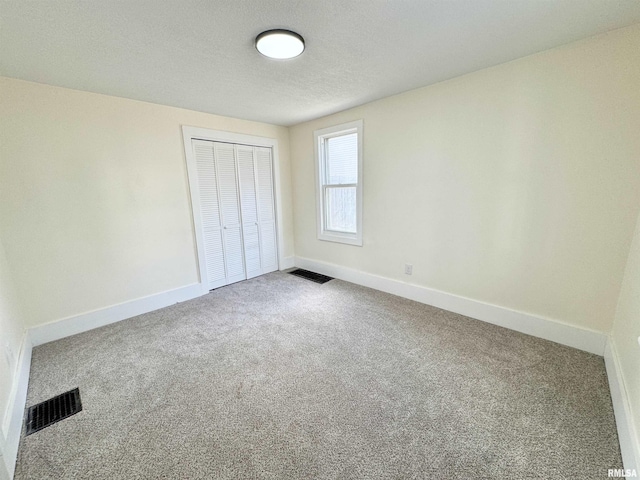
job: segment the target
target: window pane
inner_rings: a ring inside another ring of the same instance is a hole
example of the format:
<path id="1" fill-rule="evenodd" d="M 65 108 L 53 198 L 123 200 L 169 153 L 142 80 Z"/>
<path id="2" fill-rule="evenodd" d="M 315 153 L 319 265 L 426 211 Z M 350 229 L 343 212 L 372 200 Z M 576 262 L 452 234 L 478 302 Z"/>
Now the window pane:
<path id="1" fill-rule="evenodd" d="M 352 233 L 356 233 L 356 187 L 328 187 L 326 190 L 326 230 Z"/>
<path id="2" fill-rule="evenodd" d="M 327 168 L 327 174 L 328 184 L 350 184 L 357 183 L 357 172 L 358 161 L 357 142 L 357 133 L 349 134 L 330 138 L 326 140 Z"/>

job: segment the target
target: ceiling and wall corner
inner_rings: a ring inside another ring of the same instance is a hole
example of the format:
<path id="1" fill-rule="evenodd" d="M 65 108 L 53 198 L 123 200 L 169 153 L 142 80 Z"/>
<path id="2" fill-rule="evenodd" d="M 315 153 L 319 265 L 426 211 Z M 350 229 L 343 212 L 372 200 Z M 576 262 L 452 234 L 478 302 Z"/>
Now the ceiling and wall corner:
<path id="1" fill-rule="evenodd" d="M 311 123 L 285 128 L 273 124 L 291 124 L 339 109 L 342 113 L 317 119 L 317 126 L 373 111 L 364 137 L 371 141 L 377 126 L 382 150 L 364 146 L 370 161 L 392 144 L 389 134 L 404 125 L 402 148 L 414 148 L 433 126 L 436 141 L 448 138 L 451 148 L 469 147 L 470 173 L 479 152 L 510 169 L 510 157 L 536 168 L 530 127 L 544 130 L 546 115 L 572 135 L 556 134 L 557 144 L 537 153 L 546 161 L 571 159 L 563 175 L 578 188 L 578 198 L 563 197 L 560 178 L 540 176 L 540 191 L 530 195 L 543 201 L 544 182 L 556 181 L 554 196 L 570 210 L 581 197 L 601 221 L 592 223 L 588 211 L 578 211 L 599 236 L 609 211 L 617 219 L 637 207 L 633 195 L 616 203 L 629 190 L 624 187 L 598 204 L 593 174 L 581 177 L 578 151 L 619 123 L 619 130 L 608 132 L 615 141 L 633 122 L 618 122 L 632 111 L 615 96 L 617 87 L 634 89 L 638 57 L 628 52 L 638 27 L 628 27 L 505 64 L 508 60 L 640 20 L 640 3 L 633 0 L 614 2 L 517 2 L 488 0 L 451 2 L 371 2 L 366 9 L 358 1 L 297 2 L 270 0 L 249 3 L 211 2 L 207 4 L 163 1 L 154 8 L 135 2 L 122 9 L 120 4 L 71 1 L 60 5 L 47 2 L 1 2 L 0 11 L 0 74 L 72 88 L 77 91 L 0 78 L 3 140 L 0 167 L 11 173 L 12 183 L 1 192 L 0 219 L 10 261 L 26 265 L 16 277 L 30 326 L 186 284 L 196 279 L 194 265 L 169 253 L 174 265 L 145 283 L 112 285 L 97 276 L 102 267 L 122 279 L 128 266 L 154 266 L 153 230 L 130 245 L 129 260 L 114 256 L 145 218 L 164 208 L 172 217 L 170 231 L 154 232 L 178 243 L 164 252 L 181 250 L 193 243 L 189 231 L 183 169 L 174 160 L 184 160 L 172 128 L 180 123 L 281 138 L 286 216 L 296 209 L 296 221 L 284 224 L 289 251 L 312 257 L 327 247 L 308 244 L 306 224 L 315 215 L 302 215 L 310 199 L 299 193 L 292 198 L 289 171 L 289 131 L 297 170 L 293 178 L 297 191 L 309 187 L 302 161 L 311 153 L 299 136 Z M 525 289 L 509 297 L 510 306 L 604 331 L 609 329 L 614 295 L 609 285 L 605 300 L 592 309 L 575 307 L 580 299 L 599 288 L 568 242 L 565 253 L 549 244 L 557 263 L 559 289 L 538 279 L 533 282 L 540 294 L 531 297 Z M 292 61 L 270 61 L 257 53 L 253 40 L 262 30 L 281 27 L 294 29 L 305 37 L 307 51 Z M 538 65 L 556 55 L 568 62 L 556 71 L 526 67 L 512 78 L 498 77 L 496 85 L 473 86 L 448 102 L 431 102 L 432 92 L 445 92 L 474 78 L 489 78 L 499 71 L 517 71 L 517 65 Z M 506 147 L 513 155 L 474 148 L 474 139 L 447 127 L 465 99 L 467 105 L 480 104 L 475 112 L 462 104 L 458 130 L 467 122 L 471 133 L 488 128 L 504 129 L 485 136 L 483 143 L 513 130 Z M 85 205 L 75 205 L 72 199 L 103 192 L 112 181 L 121 201 L 104 206 L 92 199 L 109 221 L 100 224 Z M 465 296 L 501 303 L 500 294 L 482 295 L 465 271 L 452 272 L 452 277 L 438 287 L 450 292 L 453 278 L 464 278 Z M 546 221 L 539 213 L 538 224 L 549 220 L 570 236 L 582 232 L 587 240 L 582 249 L 599 240 L 583 230 L 577 218 L 562 226 L 557 207 Z M 83 286 L 99 281 L 106 287 L 64 300 L 73 289 L 72 265 L 82 265 Z M 614 277 L 623 256 L 618 250 L 594 257 L 601 275 Z M 33 283 L 55 277 L 61 271 L 64 280 L 51 287 L 42 284 L 45 300 L 28 302 Z M 478 179 L 489 181 L 490 163 L 450 205 L 483 191 Z M 625 162 L 603 171 L 604 178 L 625 180 Z M 610 237 L 624 247 L 626 226 L 613 222 Z M 344 260 L 355 268 L 378 269 L 354 254 Z M 77 162 L 90 148 L 87 140 L 103 147 L 90 161 Z M 585 91 L 606 77 L 612 80 L 609 90 Z M 389 97 L 393 93 L 454 77 L 451 81 Z M 492 269 L 521 268 L 495 259 Z M 596 60 L 619 71 L 591 70 Z M 424 108 L 402 103 L 408 98 L 420 99 Z M 150 150 L 135 140 L 136 132 L 146 137 Z M 522 196 L 513 185 L 506 186 L 505 195 Z M 92 238 L 104 240 L 96 257 Z M 608 159 L 613 156 L 601 143 L 597 150 Z M 462 76 L 458 75 L 494 64 L 502 65 Z M 385 249 L 377 261 L 393 256 L 393 249 Z M 388 261 L 379 273 L 394 276 Z M 572 107 L 564 113 L 553 109 L 568 102 Z M 35 262 L 48 252 L 57 252 L 46 262 Z M 355 110 L 343 109 L 384 96 Z M 563 75 L 576 75 L 577 90 Z M 230 117 L 269 120 L 269 125 Z M 153 103 L 183 106 L 195 111 L 175 109 Z M 38 248 L 39 238 L 48 238 L 47 248 Z M 482 113 L 496 114 L 493 126 Z M 428 282 L 418 270 L 413 280 Z M 155 191 L 144 172 L 154 175 Z M 527 246 L 537 252 L 545 242 Z M 87 190 L 97 178 L 100 189 Z M 593 45 L 594 52 L 584 53 L 584 45 Z M 634 142 L 620 149 L 634 152 Z M 196 113 L 210 110 L 225 116 Z M 15 186 L 32 183 L 28 191 Z M 493 102 L 481 100 L 488 91 Z M 103 92 L 110 97 L 76 90 Z M 515 287 L 507 284 L 503 297 Z M 148 103 L 113 97 L 138 98 Z M 612 268 L 604 267 L 613 254 Z M 563 306 L 567 292 L 572 300 Z"/>
<path id="2" fill-rule="evenodd" d="M 556 1 L 467 0 L 447 1 L 326 0 L 321 2 L 274 0 L 233 2 L 220 0 L 206 2 L 166 0 L 152 2 L 90 2 L 72 0 L 63 2 L 35 1 L 2 1 L 0 5 L 0 75 L 215 114 L 288 126 L 508 61 L 640 21 L 640 3 L 635 0 L 598 1 L 588 0 Z M 305 54 L 288 61 L 272 61 L 260 55 L 253 44 L 257 34 L 272 27 L 292 29 L 306 38 Z"/>
<path id="3" fill-rule="evenodd" d="M 24 312 L 18 325 L 1 326 L 15 345 L 19 330 L 193 282 L 197 277 L 179 125 L 186 124 L 280 139 L 286 252 L 324 261 L 340 262 L 355 269 L 404 280 L 399 268 L 408 261 L 414 265 L 413 281 L 602 332 L 610 331 L 640 203 L 639 140 L 640 26 L 623 27 L 640 22 L 640 1 L 515 2 L 508 0 L 370 2 L 335 0 L 320 2 L 265 0 L 260 2 L 194 1 L 122 2 L 89 3 L 77 0 L 60 3 L 41 1 L 0 1 L 0 76 L 0 101 L 0 233 L 8 251 L 0 272 L 0 315 L 17 318 L 6 305 L 5 273 L 11 269 Z M 318 243 L 315 235 L 312 129 L 365 118 L 365 248 Z M 629 331 L 636 334 L 637 278 L 626 274 L 614 330 L 625 372 L 635 372 L 638 348 L 628 342 Z M 258 55 L 253 43 L 257 33 L 270 28 L 290 28 L 304 35 L 308 49 L 295 60 L 274 62 Z M 429 206 L 413 216 L 397 216 L 407 205 Z M 11 372 L 0 369 L 0 386 L 11 383 Z M 627 265 L 637 264 L 637 234 Z M 628 387 L 637 400 L 637 381 Z M 603 32 L 611 33 L 569 44 Z M 7 400 L 0 396 L 0 414 Z"/>
<path id="4" fill-rule="evenodd" d="M 324 262 L 473 299 L 600 332 L 610 332 L 640 202 L 640 36 L 639 24 L 558 48 L 291 127 L 290 132 L 296 256 Z M 316 239 L 313 131 L 356 119 L 364 120 L 364 193 L 363 248 L 348 247 Z M 411 278 L 404 274 L 405 263 L 414 265 Z"/>
<path id="5" fill-rule="evenodd" d="M 94 167 L 108 172 L 125 166 L 118 156 L 135 160 L 127 168 L 148 168 L 164 155 L 149 163 L 149 152 L 138 152 L 131 137 L 136 130 L 153 138 L 183 117 L 184 123 L 244 133 L 268 132 L 280 138 L 286 177 L 289 173 L 289 133 L 303 131 L 307 124 L 284 128 L 112 97 L 137 97 L 153 102 L 184 105 L 195 110 L 212 109 L 236 117 L 270 118 L 273 122 L 288 124 L 380 96 L 475 69 L 590 34 L 640 20 L 640 3 L 634 1 L 553 3 L 549 2 L 372 2 L 367 10 L 358 2 L 325 1 L 322 5 L 269 0 L 252 5 L 215 2 L 203 5 L 163 2 L 164 8 L 148 9 L 134 2 L 126 11 L 111 3 L 90 5 L 80 1 L 64 3 L 64 8 L 44 2 L 3 2 L 0 8 L 0 40 L 5 47 L 0 52 L 1 74 L 85 90 L 105 91 L 110 97 L 5 79 L 0 82 L 5 109 L 2 134 L 13 139 L 2 146 L 6 172 L 45 182 L 32 164 L 42 153 L 61 159 L 58 176 L 78 154 L 73 134 L 93 138 L 107 148 L 102 154 L 73 175 L 95 175 Z M 503 113 L 510 119 L 519 103 L 524 116 L 535 116 L 549 102 L 562 105 L 562 95 L 576 93 L 561 86 L 562 76 L 550 80 L 545 69 L 513 79 L 503 92 L 496 84 L 494 108 L 509 107 Z M 57 226 L 41 213 L 22 207 L 21 214 L 46 219 L 32 232 L 9 240 L 10 255 L 27 266 L 18 282 L 25 298 L 29 296 L 31 278 L 43 272 L 27 260 L 33 252 L 46 252 L 34 246 L 40 231 L 49 228 L 50 240 L 66 251 L 64 236 L 73 234 L 73 216 Z M 52 302 L 27 303 L 29 323 L 33 325 L 129 299 L 107 287 L 91 301 L 92 294 L 63 305 L 66 291 L 63 282 L 50 289 Z M 471 74 L 481 78 L 517 64 L 538 64 L 542 58 L 582 49 L 583 42 L 594 46 L 604 60 L 632 73 L 637 66 L 625 48 L 607 51 L 607 38 L 623 38 L 638 27 L 630 27 Z M 284 26 L 304 34 L 308 50 L 292 61 L 270 61 L 255 50 L 254 37 L 263 30 Z M 429 121 L 440 122 L 443 130 L 455 101 L 424 110 L 402 106 L 418 115 L 406 128 L 417 135 L 409 143 L 425 135 L 420 126 Z M 391 119 L 401 115 L 396 106 L 405 98 L 420 97 L 424 88 L 364 105 L 362 111 L 376 111 L 376 105 L 388 105 L 380 120 L 385 122 L 377 141 L 383 141 Z M 296 223 L 285 223 L 285 238 L 289 238 L 289 250 L 309 257 L 305 226 L 309 218 L 296 214 Z M 550 290 L 550 303 L 539 313 L 580 323 L 581 310 L 561 305 L 562 289 Z M 135 285 L 134 298 L 186 284 L 194 275 L 181 267 L 180 281 L 168 281 L 167 272 L 155 277 L 156 287 Z M 597 308 L 587 312 L 584 324 L 604 332 L 612 317 Z M 61 201 L 57 208 L 71 209 L 67 192 L 42 193 L 54 187 L 50 184 L 42 192 L 33 188 L 31 194 L 45 195 L 48 202 Z M 4 224 L 10 225 L 23 191 L 12 199 L 4 188 Z M 84 275 L 96 275 L 98 264 L 108 259 L 90 258 L 90 250 L 85 246 Z M 566 54 L 568 72 L 573 68 L 589 84 L 591 74 Z M 304 212 L 306 197 L 295 197 L 295 201 L 284 206 L 290 219 L 292 208 Z M 519 89 L 537 89 L 531 76 L 536 74 L 549 91 L 520 94 Z M 467 81 L 469 74 L 429 88 L 442 90 Z M 40 143 L 19 146 L 13 142 L 33 137 L 30 127 L 38 132 Z M 298 166 L 307 153 L 292 136 Z M 510 306 L 535 312 L 530 298 Z M 159 135 L 175 155 L 176 137 Z M 152 262 L 149 250 L 128 263 Z M 9 159 L 27 156 L 18 170 L 9 166 Z M 356 109 L 325 118 L 350 120 Z M 588 121 L 594 124 L 608 107 L 604 103 Z M 480 126 L 488 121 L 474 114 L 466 119 Z M 283 181 L 285 198 L 291 198 L 291 180 Z M 523 127 L 511 141 L 525 140 L 528 134 Z M 576 261 L 571 274 L 582 275 L 585 268 Z M 138 209 L 157 208 L 131 198 Z M 600 105 L 598 96 L 587 99 L 586 107 Z M 612 310 L 612 296 L 598 308 Z M 161 169 L 152 172 L 163 178 L 170 173 Z M 597 288 L 582 277 L 588 292 Z M 294 178 L 298 189 L 309 180 Z M 465 143 L 454 134 L 451 145 Z M 127 146 L 108 145 L 109 138 Z M 371 139 L 371 124 L 364 137 Z M 364 269 L 367 262 L 352 266 Z M 538 103 L 530 99 L 542 94 Z M 505 129 L 518 127 L 507 122 Z M 469 104 L 479 100 L 469 96 Z"/>
<path id="6" fill-rule="evenodd" d="M 0 231 L 27 326 L 31 327 L 187 286 L 199 281 L 181 126 L 188 125 L 277 139 L 279 148 L 283 218 L 283 256 L 293 256 L 293 237 L 288 128 L 276 126 L 0 77 Z"/>

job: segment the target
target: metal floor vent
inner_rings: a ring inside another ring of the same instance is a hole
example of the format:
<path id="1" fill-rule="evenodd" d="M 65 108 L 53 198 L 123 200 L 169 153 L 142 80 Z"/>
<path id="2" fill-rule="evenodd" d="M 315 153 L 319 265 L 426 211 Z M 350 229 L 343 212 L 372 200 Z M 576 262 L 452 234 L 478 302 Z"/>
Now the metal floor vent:
<path id="1" fill-rule="evenodd" d="M 26 431 L 26 435 L 32 434 L 81 411 L 82 407 L 80 396 L 78 388 L 72 390 L 28 408 Z"/>
<path id="2" fill-rule="evenodd" d="M 320 274 L 302 269 L 297 269 L 288 273 L 304 278 L 320 284 L 323 284 L 333 279 L 334 278 Z"/>

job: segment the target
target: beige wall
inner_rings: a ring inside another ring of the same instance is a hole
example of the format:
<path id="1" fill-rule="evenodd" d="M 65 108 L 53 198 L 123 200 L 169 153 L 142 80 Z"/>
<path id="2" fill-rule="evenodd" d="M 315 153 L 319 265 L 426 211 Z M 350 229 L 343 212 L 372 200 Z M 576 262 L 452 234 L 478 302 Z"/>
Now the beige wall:
<path id="1" fill-rule="evenodd" d="M 181 126 L 186 125 L 277 138 L 280 152 L 285 257 L 293 254 L 288 128 L 206 114 L 169 107 L 4 78 L 0 79 L 0 231 L 27 323 L 31 326 L 192 284 L 198 281 Z"/>
<path id="2" fill-rule="evenodd" d="M 6 412 L 13 384 L 25 329 L 22 319 L 10 272 L 8 266 L 3 245 L 0 240 L 0 356 L 0 412 L 0 430 L 3 434 L 0 438 L 1 443 L 3 439 L 5 424 L 4 424 Z M 5 467 L 0 461 L 0 471 Z"/>
<path id="3" fill-rule="evenodd" d="M 611 337 L 615 346 L 631 409 L 632 423 L 635 427 L 636 445 L 640 445 L 640 346 L 638 342 L 640 335 L 640 215 L 636 225 L 635 234 L 629 255 Z"/>
<path id="4" fill-rule="evenodd" d="M 366 105 L 290 128 L 294 197 L 295 255 L 340 265 L 605 332 L 610 332 L 640 199 L 640 26 L 634 26 Z M 317 241 L 314 175 L 313 130 L 357 119 L 364 119 L 364 247 Z M 404 262 L 413 264 L 413 277 L 403 275 Z"/>

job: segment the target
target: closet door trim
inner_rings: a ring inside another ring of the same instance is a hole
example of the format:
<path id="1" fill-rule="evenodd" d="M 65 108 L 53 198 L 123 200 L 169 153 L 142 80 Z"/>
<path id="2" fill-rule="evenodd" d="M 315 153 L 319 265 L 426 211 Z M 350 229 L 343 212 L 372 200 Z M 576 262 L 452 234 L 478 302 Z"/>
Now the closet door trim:
<path id="1" fill-rule="evenodd" d="M 278 143 L 276 139 L 235 133 L 188 126 L 182 126 L 184 151 L 186 160 L 191 208 L 192 226 L 196 242 L 195 249 L 197 260 L 200 287 L 203 294 L 209 292 L 206 266 L 205 247 L 202 221 L 200 217 L 200 194 L 198 186 L 198 175 L 195 157 L 192 146 L 192 140 L 204 140 L 219 142 L 271 148 L 272 156 L 274 204 L 276 216 L 276 226 L 278 265 L 280 270 L 288 268 L 283 253 L 283 239 L 280 177 L 279 172 L 280 171 L 278 150 Z"/>

